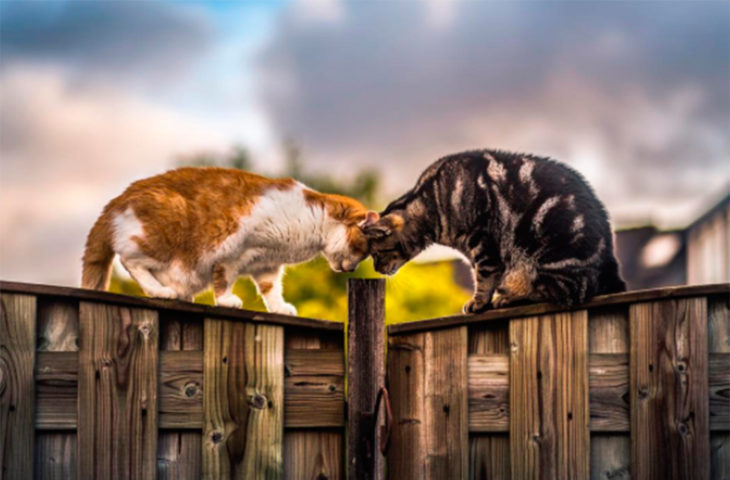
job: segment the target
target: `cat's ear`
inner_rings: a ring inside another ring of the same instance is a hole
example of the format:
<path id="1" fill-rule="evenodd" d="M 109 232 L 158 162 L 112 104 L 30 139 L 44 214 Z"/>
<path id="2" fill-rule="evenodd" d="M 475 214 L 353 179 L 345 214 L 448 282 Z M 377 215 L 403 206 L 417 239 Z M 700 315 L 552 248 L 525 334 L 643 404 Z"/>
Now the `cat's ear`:
<path id="1" fill-rule="evenodd" d="M 377 212 L 373 211 L 368 211 L 366 215 L 365 219 L 360 222 L 359 226 L 364 229 L 367 227 L 374 225 L 380 218 L 380 216 Z"/>

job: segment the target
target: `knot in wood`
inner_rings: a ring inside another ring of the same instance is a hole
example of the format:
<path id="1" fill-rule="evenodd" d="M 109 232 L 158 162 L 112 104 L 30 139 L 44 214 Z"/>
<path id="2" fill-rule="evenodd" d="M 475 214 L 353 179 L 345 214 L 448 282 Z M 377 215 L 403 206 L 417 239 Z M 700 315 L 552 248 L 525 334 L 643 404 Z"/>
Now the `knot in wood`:
<path id="1" fill-rule="evenodd" d="M 223 437 L 221 433 L 219 432 L 215 432 L 211 435 L 211 439 L 214 444 L 220 443 Z"/>
<path id="2" fill-rule="evenodd" d="M 195 382 L 190 382 L 184 385 L 184 393 L 188 398 L 192 398 L 193 397 L 199 392 L 199 388 L 197 383 Z"/>
<path id="3" fill-rule="evenodd" d="M 266 396 L 260 394 L 256 394 L 249 398 L 249 405 L 253 408 L 260 409 L 265 409 L 268 403 Z"/>
<path id="4" fill-rule="evenodd" d="M 328 390 L 331 392 L 335 392 L 336 390 L 336 386 L 334 384 L 330 384 L 328 387 Z"/>
<path id="5" fill-rule="evenodd" d="M 682 373 L 686 372 L 687 366 L 685 362 L 683 361 L 679 361 L 676 366 L 676 370 L 680 373 Z"/>
<path id="6" fill-rule="evenodd" d="M 151 326 L 147 323 L 143 323 L 139 328 L 140 333 L 144 336 L 142 337 L 148 338 L 151 331 Z"/>
<path id="7" fill-rule="evenodd" d="M 640 399 L 644 399 L 648 397 L 649 390 L 648 387 L 649 386 L 643 385 L 639 387 L 638 391 L 638 395 Z"/>
<path id="8" fill-rule="evenodd" d="M 685 422 L 679 422 L 677 426 L 678 433 L 683 436 L 687 435 L 689 431 L 689 429 Z"/>

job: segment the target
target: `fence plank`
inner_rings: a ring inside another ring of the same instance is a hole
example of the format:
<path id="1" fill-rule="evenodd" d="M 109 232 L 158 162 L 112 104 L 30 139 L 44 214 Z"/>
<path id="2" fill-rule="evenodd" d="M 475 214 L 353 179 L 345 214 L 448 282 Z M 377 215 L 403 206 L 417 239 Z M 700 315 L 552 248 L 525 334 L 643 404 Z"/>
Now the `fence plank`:
<path id="1" fill-rule="evenodd" d="M 133 479 L 154 479 L 156 474 L 157 428 L 157 387 L 158 317 L 155 311 L 82 302 L 79 310 L 80 330 L 78 409 L 78 478 Z"/>
<path id="2" fill-rule="evenodd" d="M 628 431 L 630 424 L 630 409 L 628 403 L 629 377 L 629 352 L 628 309 L 624 306 L 589 310 L 589 339 L 590 425 L 592 431 L 615 432 L 619 430 Z M 592 480 L 630 480 L 630 434 L 601 433 L 591 435 L 590 470 Z"/>
<path id="3" fill-rule="evenodd" d="M 247 478 L 256 479 L 271 479 L 282 478 L 284 365 L 283 328 L 277 326 L 245 324 L 221 320 L 205 319 L 204 371 L 204 398 L 203 479 Z"/>
<path id="4" fill-rule="evenodd" d="M 0 298 L 0 477 L 15 480 L 25 480 L 33 477 L 34 409 L 34 380 L 36 317 L 36 296 L 1 293 Z"/>
<path id="5" fill-rule="evenodd" d="M 581 311 L 514 320 L 510 324 L 510 340 L 512 346 L 510 372 L 510 435 L 512 478 L 516 480 L 531 479 L 586 479 L 589 475 L 589 432 L 587 311 Z"/>
<path id="6" fill-rule="evenodd" d="M 76 478 L 76 432 L 38 432 L 36 436 L 35 469 L 35 478 L 38 480 L 72 480 Z"/>
<path id="7" fill-rule="evenodd" d="M 730 480 L 730 433 L 728 424 L 730 417 L 730 395 L 727 394 L 730 390 L 730 376 L 727 371 L 730 361 L 727 360 L 727 356 L 730 352 L 730 294 L 726 294 L 708 298 L 708 347 L 710 354 L 710 372 L 709 387 L 711 392 L 710 403 L 710 412 L 711 430 L 717 430 L 716 425 L 720 420 L 725 431 L 711 431 L 710 461 L 711 479 Z M 713 366 L 724 368 L 725 375 L 713 375 Z M 721 355 L 725 355 L 725 359 L 718 359 Z"/>
<path id="8" fill-rule="evenodd" d="M 636 478 L 651 480 L 693 479 L 700 480 L 709 479 L 708 352 L 706 298 L 695 298 L 633 304 L 630 309 L 631 355 L 631 420 L 632 442 L 632 475 Z"/>
<path id="9" fill-rule="evenodd" d="M 468 438 L 467 360 L 468 342 L 467 327 L 460 327 L 428 332 L 425 339 L 425 348 L 426 356 L 424 380 L 427 460 L 426 465 L 427 478 L 436 479 L 448 478 L 455 479 L 466 479 L 469 473 L 468 462 L 469 445 Z"/>
<path id="10" fill-rule="evenodd" d="M 343 462 L 344 457 L 342 429 L 311 430 L 303 429 L 285 430 L 284 445 L 285 479 L 290 480 L 307 480 L 316 479 L 339 480 L 344 477 Z M 301 331 L 288 327 L 285 332 L 286 358 L 286 372 L 298 371 L 302 373 L 314 373 L 311 369 L 302 363 L 310 352 L 314 357 L 335 353 L 338 358 L 332 358 L 332 365 L 328 372 L 333 373 L 333 369 L 344 372 L 343 334 L 336 337 L 329 332 L 320 332 L 311 330 Z M 291 420 L 289 412 L 285 409 L 285 421 L 288 425 Z M 289 402 L 291 394 L 288 388 L 285 392 L 285 402 Z M 344 417 L 341 422 L 344 426 Z"/>
<path id="11" fill-rule="evenodd" d="M 468 382 L 469 386 L 469 415 L 470 431 L 485 430 L 507 432 L 509 423 L 509 329 L 507 322 L 495 322 L 491 324 L 469 330 Z M 505 480 L 510 478 L 509 447 L 509 437 L 504 434 L 485 434 L 478 433 L 470 435 L 470 480 Z M 482 380 L 482 373 L 488 377 Z"/>
<path id="12" fill-rule="evenodd" d="M 284 457 L 286 466 L 286 479 L 308 480 L 313 479 L 326 480 L 334 480 L 343 478 L 342 463 L 343 453 L 341 431 L 319 430 L 312 431 L 300 431 L 285 435 Z"/>
<path id="13" fill-rule="evenodd" d="M 159 389 L 158 387 L 160 429 L 178 426 L 189 428 L 193 422 L 198 431 L 168 430 L 161 430 L 158 438 L 157 467 L 158 479 L 192 480 L 199 479 L 201 474 L 201 462 L 202 396 L 203 365 L 202 344 L 202 328 L 199 320 L 192 316 L 185 316 L 179 313 L 163 312 L 161 320 Z"/>
<path id="14" fill-rule="evenodd" d="M 388 455 L 388 478 L 393 480 L 425 478 L 424 468 L 426 461 L 426 435 L 425 426 L 426 420 L 424 396 L 425 370 L 425 332 L 407 335 L 388 336 L 388 378 L 392 404 L 393 421 L 391 443 Z"/>

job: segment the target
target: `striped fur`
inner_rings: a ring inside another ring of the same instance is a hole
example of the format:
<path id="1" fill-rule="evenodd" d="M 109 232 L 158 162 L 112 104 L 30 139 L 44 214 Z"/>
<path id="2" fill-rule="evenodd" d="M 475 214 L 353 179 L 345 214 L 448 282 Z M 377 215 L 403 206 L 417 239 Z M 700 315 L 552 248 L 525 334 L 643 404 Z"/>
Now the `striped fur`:
<path id="1" fill-rule="evenodd" d="M 366 228 L 377 271 L 391 274 L 429 245 L 436 243 L 456 248 L 470 260 L 474 269 L 475 293 L 464 309 L 471 312 L 527 301 L 546 301 L 563 305 L 583 303 L 595 295 L 626 290 L 613 251 L 613 239 L 606 211 L 588 184 L 577 172 L 562 164 L 546 158 L 489 150 L 459 153 L 440 159 L 422 173 L 415 187 L 393 202 L 381 214 L 381 218 Z"/>

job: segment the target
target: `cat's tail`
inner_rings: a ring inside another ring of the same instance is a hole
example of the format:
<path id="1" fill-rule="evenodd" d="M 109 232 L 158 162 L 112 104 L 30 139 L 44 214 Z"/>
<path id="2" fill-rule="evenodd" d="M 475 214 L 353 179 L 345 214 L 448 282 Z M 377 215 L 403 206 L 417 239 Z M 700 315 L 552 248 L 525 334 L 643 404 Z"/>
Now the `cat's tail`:
<path id="1" fill-rule="evenodd" d="M 111 274 L 111 266 L 114 255 L 114 251 L 112 245 L 112 230 L 110 222 L 106 214 L 102 214 L 89 232 L 83 257 L 82 280 L 82 287 L 85 288 L 99 290 L 105 290 L 108 288 Z"/>

